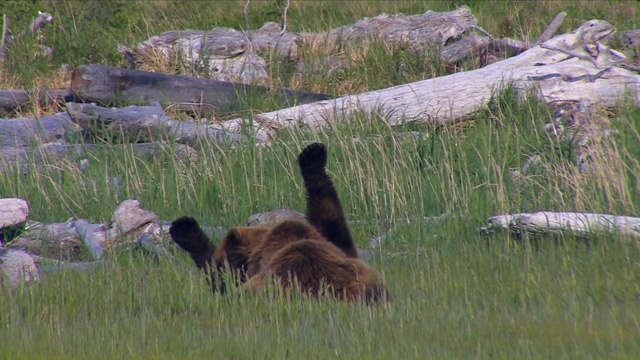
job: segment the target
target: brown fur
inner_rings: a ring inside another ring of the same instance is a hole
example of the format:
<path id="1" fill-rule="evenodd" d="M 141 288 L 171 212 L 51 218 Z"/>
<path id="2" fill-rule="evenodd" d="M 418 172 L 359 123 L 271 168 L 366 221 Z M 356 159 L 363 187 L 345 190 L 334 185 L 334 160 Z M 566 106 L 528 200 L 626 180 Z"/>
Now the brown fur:
<path id="1" fill-rule="evenodd" d="M 263 263 L 262 271 L 251 277 L 243 287 L 247 291 L 259 291 L 264 288 L 266 277 L 270 276 L 277 280 L 285 292 L 298 288 L 302 293 L 315 298 L 327 296 L 342 300 L 353 301 L 378 302 L 388 300 L 386 286 L 382 277 L 377 271 L 361 260 L 347 257 L 342 250 L 324 239 L 298 239 L 286 244 L 272 254 L 269 259 L 264 253 L 262 259 Z"/>
<path id="2" fill-rule="evenodd" d="M 350 233 L 335 187 L 326 171 L 327 151 L 323 144 L 315 143 L 305 147 L 297 159 L 305 183 L 307 204 L 306 221 L 286 220 L 274 226 L 232 227 L 216 249 L 193 218 L 181 218 L 173 222 L 170 233 L 175 242 L 189 253 L 198 267 L 209 272 L 213 289 L 219 282 L 221 291 L 225 291 L 222 276 L 228 268 L 238 282 L 245 282 L 244 290 L 255 291 L 262 289 L 268 277 L 273 277 L 287 291 L 293 285 L 312 297 L 319 297 L 326 294 L 339 299 L 373 301 L 387 300 L 387 290 L 381 275 L 358 257 L 357 249 Z M 216 272 L 210 270 L 215 262 Z"/>

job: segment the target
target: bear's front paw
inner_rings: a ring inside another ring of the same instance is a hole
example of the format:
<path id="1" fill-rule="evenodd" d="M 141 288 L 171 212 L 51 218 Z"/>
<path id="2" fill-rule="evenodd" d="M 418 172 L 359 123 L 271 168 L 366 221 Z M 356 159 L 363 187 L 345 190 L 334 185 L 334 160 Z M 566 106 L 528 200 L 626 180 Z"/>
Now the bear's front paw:
<path id="1" fill-rule="evenodd" d="M 322 170 L 326 166 L 327 160 L 327 150 L 324 144 L 316 142 L 306 146 L 300 154 L 298 158 L 298 162 L 300 167 L 303 172 L 309 171 L 313 171 Z"/>
<path id="2" fill-rule="evenodd" d="M 195 219 L 191 217 L 182 217 L 172 222 L 171 226 L 169 229 L 169 233 L 173 240 L 180 245 L 182 245 L 186 238 L 190 238 L 201 231 L 199 225 Z"/>

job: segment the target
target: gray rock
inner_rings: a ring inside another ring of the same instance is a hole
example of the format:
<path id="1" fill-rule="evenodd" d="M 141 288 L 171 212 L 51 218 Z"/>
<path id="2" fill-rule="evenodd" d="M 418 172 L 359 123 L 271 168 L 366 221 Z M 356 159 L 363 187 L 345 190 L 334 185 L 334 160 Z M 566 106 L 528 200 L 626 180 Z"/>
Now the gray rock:
<path id="1" fill-rule="evenodd" d="M 0 286 L 7 286 L 12 289 L 14 289 L 24 284 L 40 281 L 40 275 L 38 267 L 32 257 L 26 252 L 19 250 L 0 248 Z"/>

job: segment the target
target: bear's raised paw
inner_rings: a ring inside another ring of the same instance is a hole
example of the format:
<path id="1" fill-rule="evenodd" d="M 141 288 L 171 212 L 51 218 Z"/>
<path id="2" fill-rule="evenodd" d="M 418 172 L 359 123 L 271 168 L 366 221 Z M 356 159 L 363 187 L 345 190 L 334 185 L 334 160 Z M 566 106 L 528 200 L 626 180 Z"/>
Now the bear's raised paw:
<path id="1" fill-rule="evenodd" d="M 315 142 L 309 145 L 304 148 L 300 154 L 298 158 L 298 163 L 303 173 L 308 172 L 312 172 L 319 171 L 324 169 L 327 163 L 327 150 L 324 144 Z"/>

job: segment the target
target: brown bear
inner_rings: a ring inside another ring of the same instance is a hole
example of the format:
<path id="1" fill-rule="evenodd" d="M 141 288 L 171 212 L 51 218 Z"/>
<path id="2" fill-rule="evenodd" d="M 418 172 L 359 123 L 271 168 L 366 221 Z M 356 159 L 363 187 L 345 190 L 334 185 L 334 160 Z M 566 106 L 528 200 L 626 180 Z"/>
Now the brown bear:
<path id="1" fill-rule="evenodd" d="M 275 278 L 286 289 L 290 288 L 290 280 L 295 279 L 297 287 L 304 292 L 315 297 L 328 293 L 340 299 L 376 301 L 386 299 L 386 287 L 382 278 L 375 270 L 358 258 L 357 250 L 352 238 L 334 185 L 326 171 L 327 152 L 325 146 L 319 143 L 313 143 L 305 148 L 297 158 L 305 185 L 307 206 L 306 221 L 286 220 L 274 226 L 251 226 L 231 228 L 217 249 L 202 230 L 194 219 L 185 217 L 174 221 L 170 229 L 170 235 L 177 244 L 189 253 L 198 267 L 209 274 L 213 289 L 219 282 L 221 292 L 225 291 L 222 276 L 229 269 L 236 282 L 245 282 L 245 290 L 256 290 L 262 288 L 267 276 Z"/>

